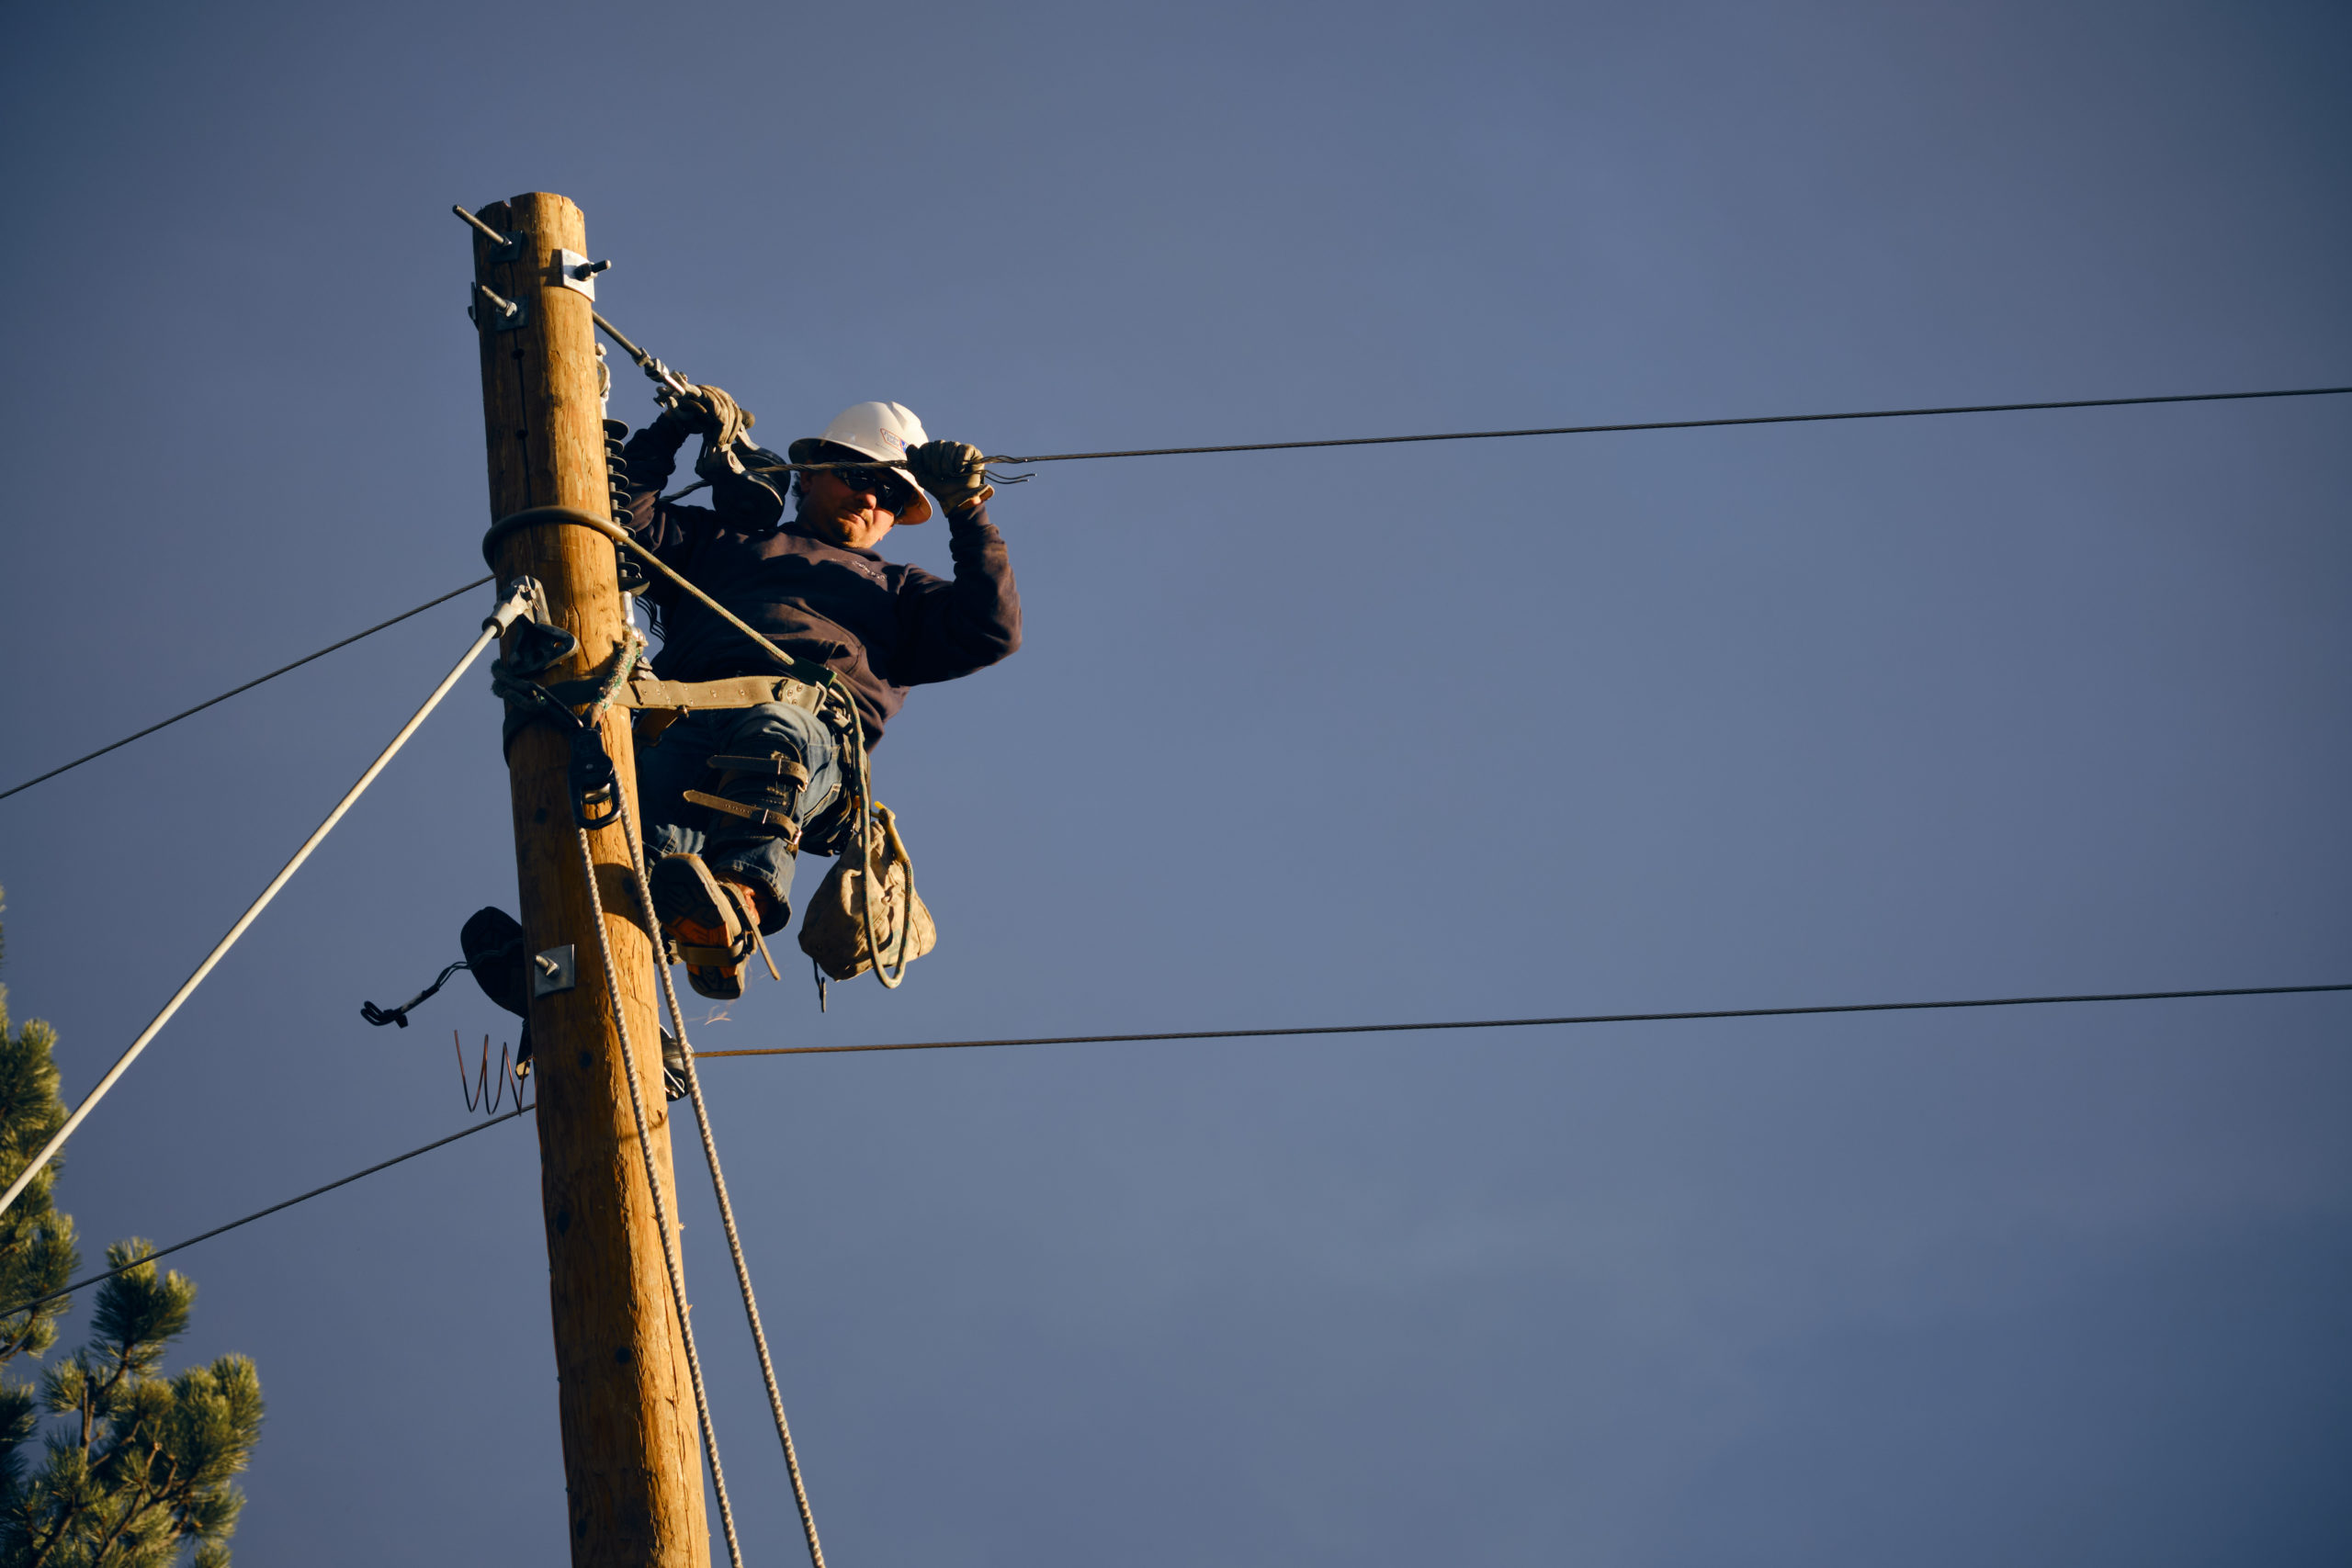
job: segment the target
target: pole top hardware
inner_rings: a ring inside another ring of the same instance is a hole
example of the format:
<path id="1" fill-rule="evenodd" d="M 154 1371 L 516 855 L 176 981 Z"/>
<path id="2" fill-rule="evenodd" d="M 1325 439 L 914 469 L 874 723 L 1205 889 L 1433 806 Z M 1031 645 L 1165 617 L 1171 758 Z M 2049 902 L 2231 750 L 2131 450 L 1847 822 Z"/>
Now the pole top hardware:
<path id="1" fill-rule="evenodd" d="M 483 624 L 485 630 L 495 626 L 502 637 L 520 626 L 522 631 L 495 671 L 518 679 L 535 678 L 572 654 L 579 646 L 575 636 L 549 619 L 547 594 L 538 581 L 526 575 L 508 581 L 504 600 Z"/>
<path id="2" fill-rule="evenodd" d="M 608 260 L 590 262 L 582 254 L 559 248 L 555 253 L 558 285 L 582 294 L 593 302 L 595 298 L 595 279 L 598 274 L 609 269 L 613 264 Z"/>
<path id="3" fill-rule="evenodd" d="M 478 282 L 469 286 L 480 303 L 468 305 L 467 313 L 477 325 L 494 332 L 514 331 L 524 325 L 527 318 L 526 307 L 522 301 L 506 299 Z"/>
<path id="4" fill-rule="evenodd" d="M 535 621 L 545 621 L 545 591 L 536 578 L 523 576 L 512 580 L 503 585 L 499 604 L 481 624 L 482 630 L 494 630 L 503 637 L 519 620 L 526 616 Z"/>
<path id="5" fill-rule="evenodd" d="M 491 242 L 494 248 L 492 260 L 512 261 L 520 257 L 520 237 L 502 235 L 461 205 L 453 204 L 452 212 Z"/>

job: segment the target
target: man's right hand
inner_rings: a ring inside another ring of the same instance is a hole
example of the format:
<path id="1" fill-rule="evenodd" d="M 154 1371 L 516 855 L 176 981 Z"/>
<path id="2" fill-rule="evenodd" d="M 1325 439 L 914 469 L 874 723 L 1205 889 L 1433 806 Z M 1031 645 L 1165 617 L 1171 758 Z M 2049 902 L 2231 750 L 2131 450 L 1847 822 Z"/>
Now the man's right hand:
<path id="1" fill-rule="evenodd" d="M 681 394 L 665 407 L 660 420 L 684 435 L 715 435 L 721 427 L 718 415 L 707 400 L 695 394 Z"/>
<path id="2" fill-rule="evenodd" d="M 723 389 L 712 385 L 701 385 L 678 394 L 664 414 L 673 427 L 686 434 L 729 440 L 752 427 L 756 418 L 743 409 Z"/>

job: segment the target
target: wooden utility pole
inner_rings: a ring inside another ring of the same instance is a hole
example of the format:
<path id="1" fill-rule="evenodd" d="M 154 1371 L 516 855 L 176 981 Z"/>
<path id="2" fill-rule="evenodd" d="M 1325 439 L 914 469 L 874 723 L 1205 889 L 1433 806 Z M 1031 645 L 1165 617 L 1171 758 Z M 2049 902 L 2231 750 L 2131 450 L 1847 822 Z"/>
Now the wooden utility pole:
<path id="1" fill-rule="evenodd" d="M 605 989 L 567 786 L 568 738 L 540 721 L 521 730 L 508 754 L 523 923 L 532 954 L 570 945 L 576 959 L 576 985 L 530 1002 L 544 1207 L 571 1551 L 575 1568 L 708 1568 L 709 1548 L 694 1401 L 624 1073 L 619 1030 Z M 591 298 L 564 282 L 556 253 L 585 254 L 583 213 L 565 197 L 532 192 L 480 210 L 481 222 L 511 242 L 505 248 L 477 233 L 475 312 L 480 330 L 492 519 L 553 505 L 605 515 L 608 502 Z M 551 618 L 580 639 L 578 652 L 540 679 L 569 681 L 608 667 L 627 623 L 611 541 L 578 525 L 551 523 L 510 533 L 496 548 L 498 580 L 535 577 L 546 589 Z M 598 888 L 662 1183 L 676 1214 L 657 1022 L 653 938 L 640 923 L 623 831 L 616 826 L 590 832 Z M 636 786 L 627 710 L 615 708 L 603 720 L 624 810 L 635 810 Z"/>

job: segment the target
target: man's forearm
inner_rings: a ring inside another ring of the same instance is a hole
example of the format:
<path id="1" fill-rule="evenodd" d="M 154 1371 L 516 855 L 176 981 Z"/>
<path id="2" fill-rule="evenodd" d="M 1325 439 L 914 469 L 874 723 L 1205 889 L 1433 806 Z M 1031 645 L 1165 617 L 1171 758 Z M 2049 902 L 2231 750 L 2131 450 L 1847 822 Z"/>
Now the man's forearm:
<path id="1" fill-rule="evenodd" d="M 944 658 L 939 679 L 998 661 L 1020 648 L 1022 621 L 1018 592 L 1002 536 L 988 518 L 987 500 L 978 499 L 947 514 L 955 577 L 936 604 L 933 650 Z"/>

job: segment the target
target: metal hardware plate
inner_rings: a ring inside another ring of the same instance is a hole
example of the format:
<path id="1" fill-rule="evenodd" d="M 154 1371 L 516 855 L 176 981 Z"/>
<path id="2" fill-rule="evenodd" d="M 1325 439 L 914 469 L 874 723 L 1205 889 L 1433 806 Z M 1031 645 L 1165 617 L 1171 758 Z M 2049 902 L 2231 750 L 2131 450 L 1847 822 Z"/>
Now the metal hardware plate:
<path id="1" fill-rule="evenodd" d="M 493 332 L 506 332 L 520 329 L 527 321 L 527 303 L 521 300 L 508 301 L 477 282 L 471 286 L 467 313 L 469 319 Z"/>
<path id="2" fill-rule="evenodd" d="M 595 299 L 595 279 L 597 275 L 610 267 L 610 261 L 592 262 L 582 254 L 558 248 L 554 254 L 556 272 L 555 282 L 560 287 L 581 293 L 592 301 Z"/>
<path id="3" fill-rule="evenodd" d="M 533 962 L 532 992 L 535 998 L 570 991 L 576 986 L 576 968 L 573 944 L 566 944 L 545 951 L 537 955 Z"/>

